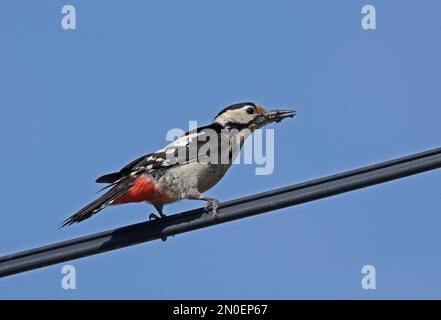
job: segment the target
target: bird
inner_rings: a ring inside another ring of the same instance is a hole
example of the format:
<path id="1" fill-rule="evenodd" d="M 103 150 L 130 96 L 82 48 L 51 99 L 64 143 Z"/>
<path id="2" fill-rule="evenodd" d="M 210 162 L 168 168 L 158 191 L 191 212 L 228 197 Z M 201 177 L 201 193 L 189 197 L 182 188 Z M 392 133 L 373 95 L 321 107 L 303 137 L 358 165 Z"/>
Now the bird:
<path id="1" fill-rule="evenodd" d="M 269 110 L 257 103 L 251 102 L 239 102 L 231 105 L 221 110 L 215 117 L 211 124 L 189 131 L 160 150 L 140 157 L 125 166 L 119 171 L 103 175 L 96 180 L 97 183 L 108 184 L 100 191 L 107 190 L 99 198 L 85 206 L 62 222 L 60 228 L 88 219 L 107 207 L 129 203 L 140 202 L 147 202 L 154 206 L 159 215 L 151 213 L 148 219 L 153 220 L 167 217 L 162 211 L 165 205 L 184 199 L 206 201 L 205 209 L 216 215 L 220 204 L 218 199 L 206 196 L 204 193 L 219 182 L 231 166 L 241 149 L 245 141 L 255 130 L 267 125 L 297 115 L 294 110 L 277 109 Z"/>

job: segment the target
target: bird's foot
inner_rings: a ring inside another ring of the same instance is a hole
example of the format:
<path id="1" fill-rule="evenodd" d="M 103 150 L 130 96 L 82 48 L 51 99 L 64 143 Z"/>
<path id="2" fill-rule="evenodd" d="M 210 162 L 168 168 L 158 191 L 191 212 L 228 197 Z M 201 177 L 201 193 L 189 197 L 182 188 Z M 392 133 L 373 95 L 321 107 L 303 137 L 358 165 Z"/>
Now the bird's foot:
<path id="1" fill-rule="evenodd" d="M 149 216 L 149 221 L 152 221 L 160 219 L 166 217 L 166 215 L 162 213 L 160 213 L 159 217 L 158 215 L 154 213 L 150 213 Z M 161 239 L 162 241 L 166 241 L 167 239 L 167 237 L 166 236 L 162 236 Z"/>
<path id="2" fill-rule="evenodd" d="M 149 217 L 149 221 L 151 221 L 159 219 L 166 217 L 166 215 L 161 213 L 160 213 L 159 217 L 158 215 L 154 213 L 150 213 Z"/>
<path id="3" fill-rule="evenodd" d="M 219 201 L 216 199 L 211 199 L 207 201 L 205 208 L 207 212 L 212 211 L 212 212 L 215 217 L 218 213 L 217 209 L 219 208 Z"/>

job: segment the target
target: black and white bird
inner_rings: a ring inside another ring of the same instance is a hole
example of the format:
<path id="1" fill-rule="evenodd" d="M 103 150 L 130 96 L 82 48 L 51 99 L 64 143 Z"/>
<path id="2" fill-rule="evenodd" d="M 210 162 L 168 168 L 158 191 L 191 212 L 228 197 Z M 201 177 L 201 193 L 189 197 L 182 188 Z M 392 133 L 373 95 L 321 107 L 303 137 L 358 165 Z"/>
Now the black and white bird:
<path id="1" fill-rule="evenodd" d="M 184 199 L 203 200 L 207 202 L 207 206 L 216 214 L 219 204 L 219 200 L 204 195 L 204 193 L 220 181 L 232 164 L 239 152 L 246 138 L 251 135 L 253 131 L 267 124 L 280 121 L 285 118 L 294 116 L 296 111 L 288 110 L 268 110 L 256 103 L 245 102 L 231 105 L 220 112 L 214 119 L 212 124 L 188 132 L 159 151 L 142 156 L 124 167 L 120 171 L 104 175 L 98 178 L 95 182 L 109 184 L 103 189 L 109 189 L 103 195 L 80 210 L 64 221 L 61 227 L 82 221 L 89 218 L 108 206 L 136 202 L 147 202 L 152 204 L 158 212 L 160 217 L 164 217 L 163 210 L 164 205 Z M 151 214 L 150 219 L 159 218 L 157 215 Z"/>

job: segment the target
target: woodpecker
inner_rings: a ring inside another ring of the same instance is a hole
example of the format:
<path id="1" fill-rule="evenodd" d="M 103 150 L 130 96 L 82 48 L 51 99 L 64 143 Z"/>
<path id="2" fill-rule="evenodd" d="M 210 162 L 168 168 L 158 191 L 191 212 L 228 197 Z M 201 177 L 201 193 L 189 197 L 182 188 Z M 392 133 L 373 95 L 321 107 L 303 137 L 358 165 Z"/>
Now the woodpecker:
<path id="1" fill-rule="evenodd" d="M 200 200 L 206 201 L 206 208 L 216 214 L 219 206 L 219 200 L 204 195 L 204 193 L 218 183 L 230 167 L 241 149 L 245 140 L 256 130 L 270 123 L 279 122 L 285 118 L 295 116 L 295 111 L 289 110 L 268 110 L 259 104 L 251 102 L 243 102 L 228 106 L 218 113 L 210 125 L 200 127 L 185 134 L 160 150 L 143 156 L 130 163 L 117 172 L 107 174 L 98 178 L 95 182 L 109 184 L 101 190 L 108 189 L 103 195 L 80 210 L 65 220 L 60 227 L 68 226 L 87 219 L 109 206 L 138 202 L 146 202 L 152 204 L 160 215 L 150 214 L 150 220 L 165 217 L 163 210 L 164 205 L 185 199 Z"/>

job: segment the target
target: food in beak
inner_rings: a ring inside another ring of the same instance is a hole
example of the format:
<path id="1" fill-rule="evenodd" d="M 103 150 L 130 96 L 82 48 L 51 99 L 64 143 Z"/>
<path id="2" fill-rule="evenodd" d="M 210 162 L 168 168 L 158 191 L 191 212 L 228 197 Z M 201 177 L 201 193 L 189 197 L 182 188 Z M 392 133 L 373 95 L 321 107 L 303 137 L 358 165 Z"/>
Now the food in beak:
<path id="1" fill-rule="evenodd" d="M 289 117 L 291 118 L 295 116 L 296 115 L 296 111 L 292 110 L 270 110 L 266 115 L 265 114 L 267 123 L 275 122 L 279 122 L 284 119 Z"/>

